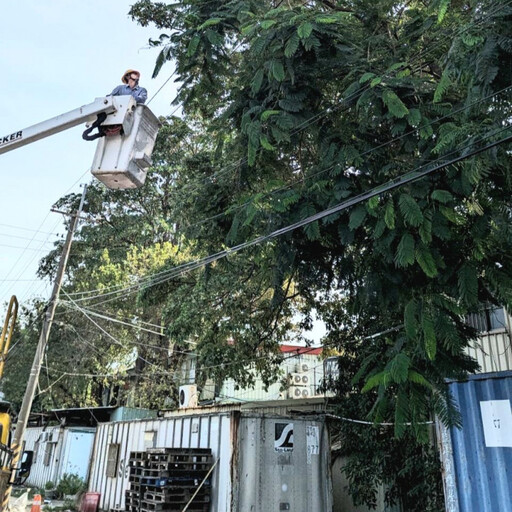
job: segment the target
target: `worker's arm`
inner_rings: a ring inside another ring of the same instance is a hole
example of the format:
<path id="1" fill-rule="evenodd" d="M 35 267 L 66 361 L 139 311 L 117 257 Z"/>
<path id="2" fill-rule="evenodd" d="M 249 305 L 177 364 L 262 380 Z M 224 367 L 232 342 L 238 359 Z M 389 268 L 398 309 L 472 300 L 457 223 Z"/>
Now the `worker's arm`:
<path id="1" fill-rule="evenodd" d="M 145 88 L 139 87 L 132 91 L 132 95 L 135 99 L 136 100 L 137 104 L 144 104 L 147 99 L 147 91 Z"/>
<path id="2" fill-rule="evenodd" d="M 122 90 L 124 86 L 120 85 L 114 88 L 110 94 L 110 96 L 115 96 L 127 94 L 125 92 L 124 94 Z"/>

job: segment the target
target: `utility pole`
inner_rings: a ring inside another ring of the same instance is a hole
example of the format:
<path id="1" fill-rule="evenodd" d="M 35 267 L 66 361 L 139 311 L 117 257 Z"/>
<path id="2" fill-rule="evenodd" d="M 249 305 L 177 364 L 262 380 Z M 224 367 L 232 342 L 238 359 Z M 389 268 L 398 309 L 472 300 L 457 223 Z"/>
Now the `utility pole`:
<path id="1" fill-rule="evenodd" d="M 35 393 L 37 387 L 42 363 L 49 337 L 50 331 L 53 321 L 61 286 L 68 260 L 72 241 L 82 210 L 86 194 L 87 186 L 84 185 L 83 191 L 78 211 L 74 214 L 70 223 L 58 268 L 51 296 L 48 303 L 36 351 L 27 386 L 19 414 L 12 444 L 13 455 L 11 467 L 11 476 L 8 489 L 6 491 L 2 503 L 2 510 L 5 510 L 8 502 L 15 477 L 17 464 L 20 459 L 20 454 L 25 432 Z"/>

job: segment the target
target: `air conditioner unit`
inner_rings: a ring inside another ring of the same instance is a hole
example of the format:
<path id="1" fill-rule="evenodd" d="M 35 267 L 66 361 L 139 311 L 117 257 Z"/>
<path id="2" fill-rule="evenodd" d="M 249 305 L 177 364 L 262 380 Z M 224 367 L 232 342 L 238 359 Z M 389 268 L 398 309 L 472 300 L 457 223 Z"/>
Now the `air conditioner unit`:
<path id="1" fill-rule="evenodd" d="M 303 393 L 304 388 L 295 386 L 292 386 L 288 388 L 288 398 L 295 399 L 303 398 L 302 391 Z"/>
<path id="2" fill-rule="evenodd" d="M 179 387 L 179 408 L 190 408 L 197 407 L 198 403 L 198 394 L 197 387 L 194 383 L 193 385 L 185 385 Z"/>
<path id="3" fill-rule="evenodd" d="M 310 390 L 307 388 L 302 388 L 302 398 L 308 398 L 310 395 Z"/>
<path id="4" fill-rule="evenodd" d="M 310 384 L 310 376 L 306 374 L 302 373 L 292 373 L 288 375 L 288 379 L 289 385 L 296 386 L 309 386 Z"/>
<path id="5" fill-rule="evenodd" d="M 309 367 L 307 363 L 298 363 L 296 366 L 296 371 L 299 373 L 304 373 L 309 371 Z"/>
<path id="6" fill-rule="evenodd" d="M 305 375 L 303 374 L 295 373 L 291 373 L 288 375 L 288 379 L 289 385 L 294 386 L 300 386 L 304 385 L 302 377 Z"/>

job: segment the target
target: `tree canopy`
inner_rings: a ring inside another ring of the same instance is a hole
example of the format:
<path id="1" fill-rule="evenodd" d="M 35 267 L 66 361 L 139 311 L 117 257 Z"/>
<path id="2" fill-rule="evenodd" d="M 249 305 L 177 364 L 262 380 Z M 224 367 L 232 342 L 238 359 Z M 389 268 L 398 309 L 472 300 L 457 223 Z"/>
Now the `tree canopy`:
<path id="1" fill-rule="evenodd" d="M 246 368 L 251 363 L 269 384 L 280 360 L 279 343 L 289 338 L 307 338 L 316 314 L 327 325 L 324 347 L 338 351 L 344 381 L 336 384 L 340 401 L 354 414 L 378 422 L 393 422 L 395 436 L 427 440 L 429 422 L 435 412 L 445 421 L 457 421 L 443 382 L 477 368 L 464 351 L 477 332 L 464 323 L 464 317 L 486 303 L 512 306 L 512 269 L 510 138 L 512 58 L 511 7 L 507 1 L 473 0 L 392 1 L 388 0 L 229 0 L 185 0 L 176 4 L 139 0 L 129 11 L 135 21 L 156 31 L 149 44 L 162 48 L 153 74 L 174 72 L 181 89 L 173 102 L 182 106 L 183 116 L 163 118 L 147 183 L 138 191 L 115 192 L 94 184 L 88 193 L 83 224 L 72 252 L 63 299 L 62 326 L 73 325 L 92 348 L 81 357 L 84 373 L 105 373 L 105 383 L 85 381 L 68 400 L 86 404 L 98 401 L 103 384 L 124 384 L 119 371 L 135 363 L 143 402 L 161 407 L 180 356 L 192 349 L 197 355 L 199 380 L 233 378 L 241 385 L 251 385 L 255 375 Z M 76 352 L 63 350 L 49 362 L 48 383 L 59 377 Z M 41 263 L 41 275 L 53 275 L 58 248 Z M 85 314 L 102 314 L 126 321 L 114 326 L 95 316 L 96 327 Z M 62 197 L 59 207 L 75 208 L 77 196 Z"/>
<path id="2" fill-rule="evenodd" d="M 510 114 L 510 7 L 504 2 L 396 2 L 390 1 L 314 2 L 188 1 L 170 4 L 142 0 L 133 5 L 131 15 L 142 25 L 155 24 L 163 33 L 151 43 L 163 47 L 154 69 L 157 75 L 171 60 L 181 86 L 177 101 L 183 105 L 186 119 L 194 120 L 209 137 L 209 147 L 190 168 L 176 170 L 173 199 L 180 209 L 175 231 L 198 249 L 212 254 L 225 244 L 232 247 L 301 221 L 415 171 L 442 164 L 509 135 L 507 121 Z M 289 286 L 293 286 L 293 307 L 304 313 L 306 326 L 313 310 L 319 312 L 329 327 L 325 343 L 342 349 L 349 341 L 384 332 L 384 341 L 361 362 L 359 378 L 364 380 L 363 392 L 376 390 L 373 419 L 395 419 L 398 435 L 408 420 L 418 427 L 435 411 L 448 419 L 443 379 L 458 376 L 475 367 L 463 350 L 476 333 L 464 324 L 464 316 L 486 302 L 510 305 L 510 175 L 506 144 L 461 160 L 434 173 L 306 225 L 217 264 L 215 274 L 235 263 L 258 266 L 268 277 L 270 299 L 264 314 L 282 322 L 288 313 L 279 307 L 289 302 Z M 227 332 L 218 333 L 219 322 L 212 326 L 213 339 L 198 345 L 200 353 L 212 342 L 216 348 L 236 333 L 238 352 L 254 332 L 264 332 L 256 314 L 237 323 L 251 328 L 240 334 L 230 321 Z M 241 299 L 255 280 L 238 269 L 242 289 L 232 294 L 238 312 L 245 307 Z M 166 304 L 182 309 L 170 294 Z"/>

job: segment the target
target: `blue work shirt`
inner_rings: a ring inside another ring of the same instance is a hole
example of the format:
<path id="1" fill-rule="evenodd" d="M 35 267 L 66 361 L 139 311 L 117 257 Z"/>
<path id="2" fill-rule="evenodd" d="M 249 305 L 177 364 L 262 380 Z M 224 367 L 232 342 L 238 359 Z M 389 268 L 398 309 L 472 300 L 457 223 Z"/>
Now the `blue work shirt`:
<path id="1" fill-rule="evenodd" d="M 147 90 L 137 85 L 136 87 L 132 89 L 127 85 L 120 85 L 115 87 L 111 94 L 113 96 L 130 95 L 134 97 L 137 104 L 144 104 L 147 98 Z"/>

